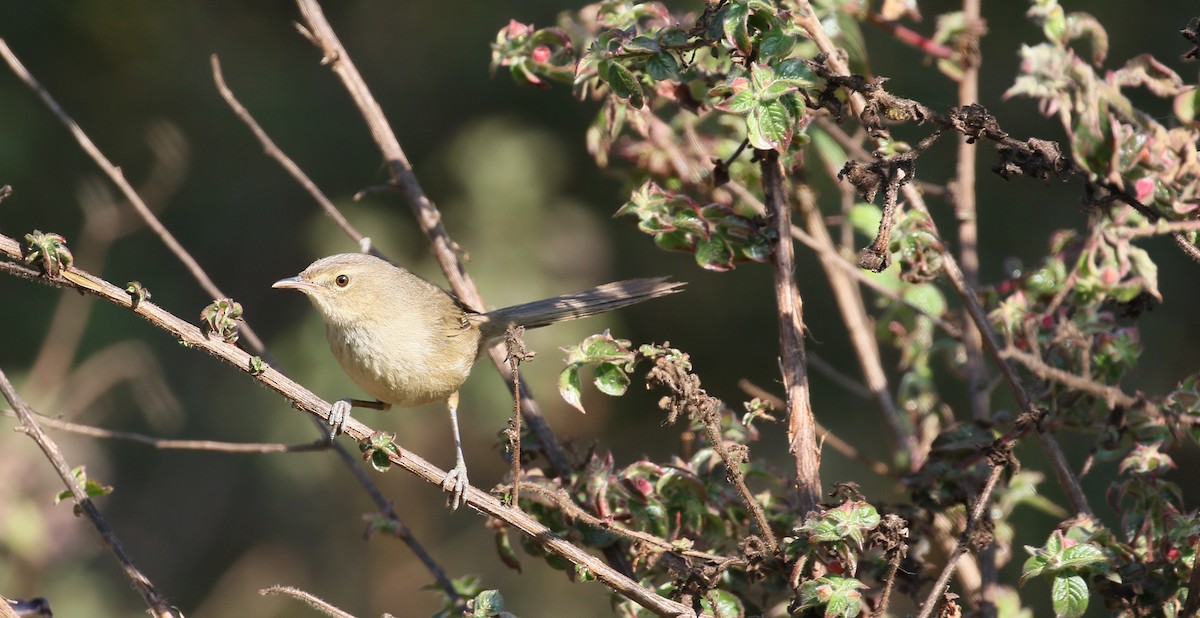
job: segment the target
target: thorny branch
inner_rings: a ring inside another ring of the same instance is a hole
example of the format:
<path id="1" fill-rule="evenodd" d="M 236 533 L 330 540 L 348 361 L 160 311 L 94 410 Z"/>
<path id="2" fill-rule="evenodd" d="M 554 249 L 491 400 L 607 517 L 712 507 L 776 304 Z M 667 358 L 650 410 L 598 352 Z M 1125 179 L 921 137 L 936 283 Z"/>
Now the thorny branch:
<path id="1" fill-rule="evenodd" d="M 723 462 L 729 482 L 735 486 L 759 528 L 769 552 L 774 555 L 778 550 L 778 543 L 762 509 L 746 484 L 742 466 L 748 459 L 748 449 L 743 445 L 728 446 L 721 433 L 719 416 L 724 406 L 721 401 L 709 395 L 700 385 L 700 379 L 689 371 L 680 363 L 664 356 L 654 359 L 654 367 L 647 372 L 646 381 L 648 386 L 665 388 L 671 393 L 658 404 L 669 412 L 667 423 L 674 423 L 680 414 L 703 426 L 710 443 Z M 816 508 L 815 502 L 810 508 Z"/>

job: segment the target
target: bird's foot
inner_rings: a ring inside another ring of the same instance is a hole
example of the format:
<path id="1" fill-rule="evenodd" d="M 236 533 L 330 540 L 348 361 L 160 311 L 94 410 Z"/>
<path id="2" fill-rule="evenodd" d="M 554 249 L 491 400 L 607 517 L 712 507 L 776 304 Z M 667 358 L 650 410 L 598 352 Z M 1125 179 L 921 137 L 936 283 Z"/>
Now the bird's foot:
<path id="1" fill-rule="evenodd" d="M 443 490 L 450 493 L 447 499 L 449 505 L 452 510 L 457 510 L 462 502 L 466 491 L 469 485 L 465 463 L 460 459 L 454 468 L 448 472 L 443 481 L 442 486 Z"/>
<path id="2" fill-rule="evenodd" d="M 352 400 L 348 399 L 341 399 L 334 402 L 330 410 L 327 423 L 330 427 L 330 436 L 331 440 L 343 432 L 346 424 L 351 416 L 351 410 L 353 406 Z"/>

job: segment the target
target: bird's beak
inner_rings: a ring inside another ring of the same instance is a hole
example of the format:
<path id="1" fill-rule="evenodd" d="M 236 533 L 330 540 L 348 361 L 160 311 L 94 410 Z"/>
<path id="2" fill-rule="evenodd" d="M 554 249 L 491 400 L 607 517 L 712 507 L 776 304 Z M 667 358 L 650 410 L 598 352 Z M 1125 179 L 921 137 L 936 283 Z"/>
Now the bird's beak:
<path id="1" fill-rule="evenodd" d="M 320 287 L 297 276 L 279 280 L 272 284 L 272 288 L 289 289 L 295 289 L 305 293 L 317 291 Z"/>

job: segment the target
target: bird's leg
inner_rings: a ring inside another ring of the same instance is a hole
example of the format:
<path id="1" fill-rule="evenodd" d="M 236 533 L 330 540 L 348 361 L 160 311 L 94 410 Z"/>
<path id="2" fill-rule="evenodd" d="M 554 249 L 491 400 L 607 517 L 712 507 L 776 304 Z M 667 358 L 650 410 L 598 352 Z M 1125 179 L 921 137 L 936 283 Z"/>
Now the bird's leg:
<path id="1" fill-rule="evenodd" d="M 456 391 L 446 401 L 452 424 L 456 455 L 456 463 L 454 468 L 447 473 L 442 485 L 444 491 L 450 492 L 449 502 L 452 510 L 457 510 L 468 486 L 467 471 L 463 454 L 457 416 L 457 411 L 459 395 Z"/>
<path id="2" fill-rule="evenodd" d="M 385 411 L 390 408 L 391 404 L 380 401 L 369 401 L 346 398 L 335 401 L 331 408 L 327 422 L 330 427 L 330 440 L 343 433 L 346 422 L 350 419 L 352 407 L 370 408 Z"/>

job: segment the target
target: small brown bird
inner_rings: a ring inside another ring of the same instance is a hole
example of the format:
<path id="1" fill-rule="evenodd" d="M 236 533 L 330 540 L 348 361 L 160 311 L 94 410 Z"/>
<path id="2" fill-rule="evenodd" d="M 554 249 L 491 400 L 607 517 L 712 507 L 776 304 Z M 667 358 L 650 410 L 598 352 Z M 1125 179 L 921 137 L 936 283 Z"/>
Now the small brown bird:
<path id="1" fill-rule="evenodd" d="M 457 509 L 468 484 L 457 420 L 458 393 L 479 354 L 502 338 L 509 327 L 534 328 L 602 313 L 680 291 L 683 284 L 660 278 L 638 279 L 611 283 L 577 293 L 480 313 L 465 306 L 457 297 L 406 270 L 374 256 L 363 254 L 341 254 L 318 259 L 297 276 L 276 281 L 272 287 L 296 289 L 306 294 L 325 321 L 327 338 L 334 356 L 351 379 L 377 402 L 343 399 L 335 403 L 328 418 L 335 435 L 340 432 L 353 406 L 381 409 L 418 406 L 444 400 L 451 414 L 457 463 L 443 481 L 443 489 L 451 493 L 451 507 Z"/>

